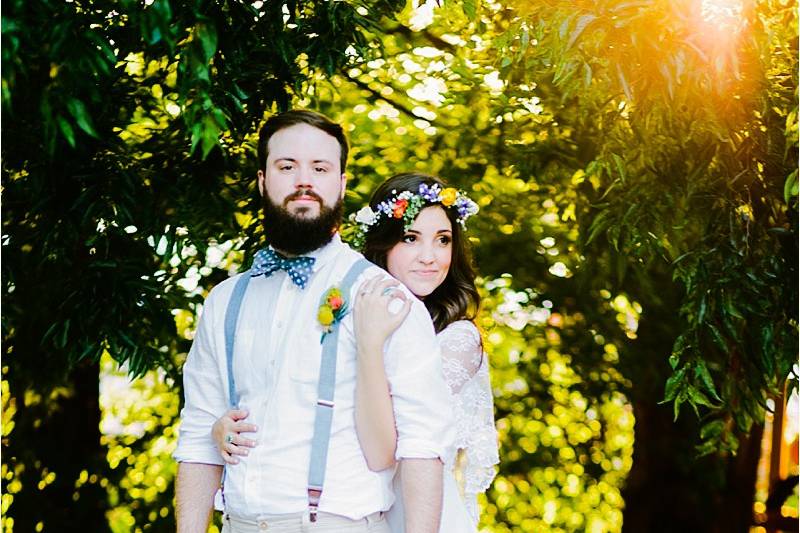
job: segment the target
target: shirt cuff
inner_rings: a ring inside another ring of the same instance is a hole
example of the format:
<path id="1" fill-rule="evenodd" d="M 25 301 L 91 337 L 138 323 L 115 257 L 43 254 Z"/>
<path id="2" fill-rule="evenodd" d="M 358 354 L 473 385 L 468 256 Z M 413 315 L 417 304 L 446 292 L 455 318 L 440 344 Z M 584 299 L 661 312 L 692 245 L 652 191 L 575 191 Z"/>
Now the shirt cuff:
<path id="1" fill-rule="evenodd" d="M 419 439 L 403 439 L 398 441 L 396 451 L 395 457 L 397 461 L 404 459 L 433 459 L 440 458 L 444 463 L 444 450 L 442 446 L 430 441 Z"/>
<path id="2" fill-rule="evenodd" d="M 224 466 L 225 464 L 219 452 L 215 450 L 211 451 L 206 448 L 194 447 L 183 447 L 175 450 L 173 457 L 176 462 L 197 463 Z"/>

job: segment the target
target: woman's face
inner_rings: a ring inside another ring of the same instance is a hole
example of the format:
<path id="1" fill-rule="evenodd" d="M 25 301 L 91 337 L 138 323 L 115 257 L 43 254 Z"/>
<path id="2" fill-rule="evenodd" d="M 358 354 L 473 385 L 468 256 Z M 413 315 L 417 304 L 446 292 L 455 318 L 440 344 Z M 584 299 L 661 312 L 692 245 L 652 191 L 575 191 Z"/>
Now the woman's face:
<path id="1" fill-rule="evenodd" d="M 389 250 L 387 257 L 387 271 L 401 282 L 417 297 L 422 298 L 432 293 L 446 278 L 452 258 L 452 225 L 443 208 L 439 206 L 432 206 L 422 209 L 411 227 L 406 231 L 402 240 Z"/>

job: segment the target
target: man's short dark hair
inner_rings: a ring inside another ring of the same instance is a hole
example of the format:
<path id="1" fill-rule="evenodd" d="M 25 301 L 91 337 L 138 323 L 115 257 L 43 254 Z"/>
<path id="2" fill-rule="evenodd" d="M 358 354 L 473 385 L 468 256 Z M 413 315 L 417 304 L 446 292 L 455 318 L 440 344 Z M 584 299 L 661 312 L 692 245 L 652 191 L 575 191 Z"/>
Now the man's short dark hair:
<path id="1" fill-rule="evenodd" d="M 259 169 L 265 172 L 267 163 L 269 139 L 278 131 L 299 124 L 307 124 L 320 130 L 334 137 L 339 143 L 341 151 L 340 162 L 340 173 L 345 172 L 349 148 L 346 136 L 341 126 L 320 113 L 308 110 L 290 110 L 270 117 L 261 128 L 259 134 L 258 149 Z"/>

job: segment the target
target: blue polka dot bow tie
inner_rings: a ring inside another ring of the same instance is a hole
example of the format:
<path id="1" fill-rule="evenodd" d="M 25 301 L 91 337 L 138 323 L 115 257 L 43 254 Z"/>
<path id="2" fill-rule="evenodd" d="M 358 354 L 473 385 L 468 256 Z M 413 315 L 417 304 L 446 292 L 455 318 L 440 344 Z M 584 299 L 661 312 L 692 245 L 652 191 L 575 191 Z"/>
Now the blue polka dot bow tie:
<path id="1" fill-rule="evenodd" d="M 279 254 L 271 248 L 267 248 L 256 253 L 251 271 L 252 276 L 264 275 L 268 277 L 278 270 L 282 270 L 286 271 L 293 283 L 302 289 L 304 289 L 312 273 L 312 267 L 315 262 L 315 258 L 302 256 L 287 258 Z"/>

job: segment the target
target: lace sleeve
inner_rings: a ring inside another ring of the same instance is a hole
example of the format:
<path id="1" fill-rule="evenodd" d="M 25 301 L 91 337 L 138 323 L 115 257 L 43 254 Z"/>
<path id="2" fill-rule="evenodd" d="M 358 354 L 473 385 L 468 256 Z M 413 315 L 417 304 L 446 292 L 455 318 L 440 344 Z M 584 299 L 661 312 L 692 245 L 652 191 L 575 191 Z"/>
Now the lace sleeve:
<path id="1" fill-rule="evenodd" d="M 445 377 L 453 397 L 457 436 L 456 445 L 460 452 L 461 459 L 456 466 L 458 470 L 456 477 L 462 480 L 466 506 L 473 519 L 477 524 L 478 514 L 476 495 L 489 487 L 496 474 L 495 465 L 499 463 L 497 430 L 494 423 L 493 400 L 488 361 L 482 349 L 479 331 L 470 321 L 460 321 L 452 324 L 440 333 L 440 339 Z"/>
<path id="2" fill-rule="evenodd" d="M 463 386 L 476 374 L 480 366 L 483 356 L 480 337 L 476 327 L 469 321 L 459 321 L 451 324 L 439 334 L 442 357 L 443 371 L 446 382 L 452 394 L 458 394 Z"/>

